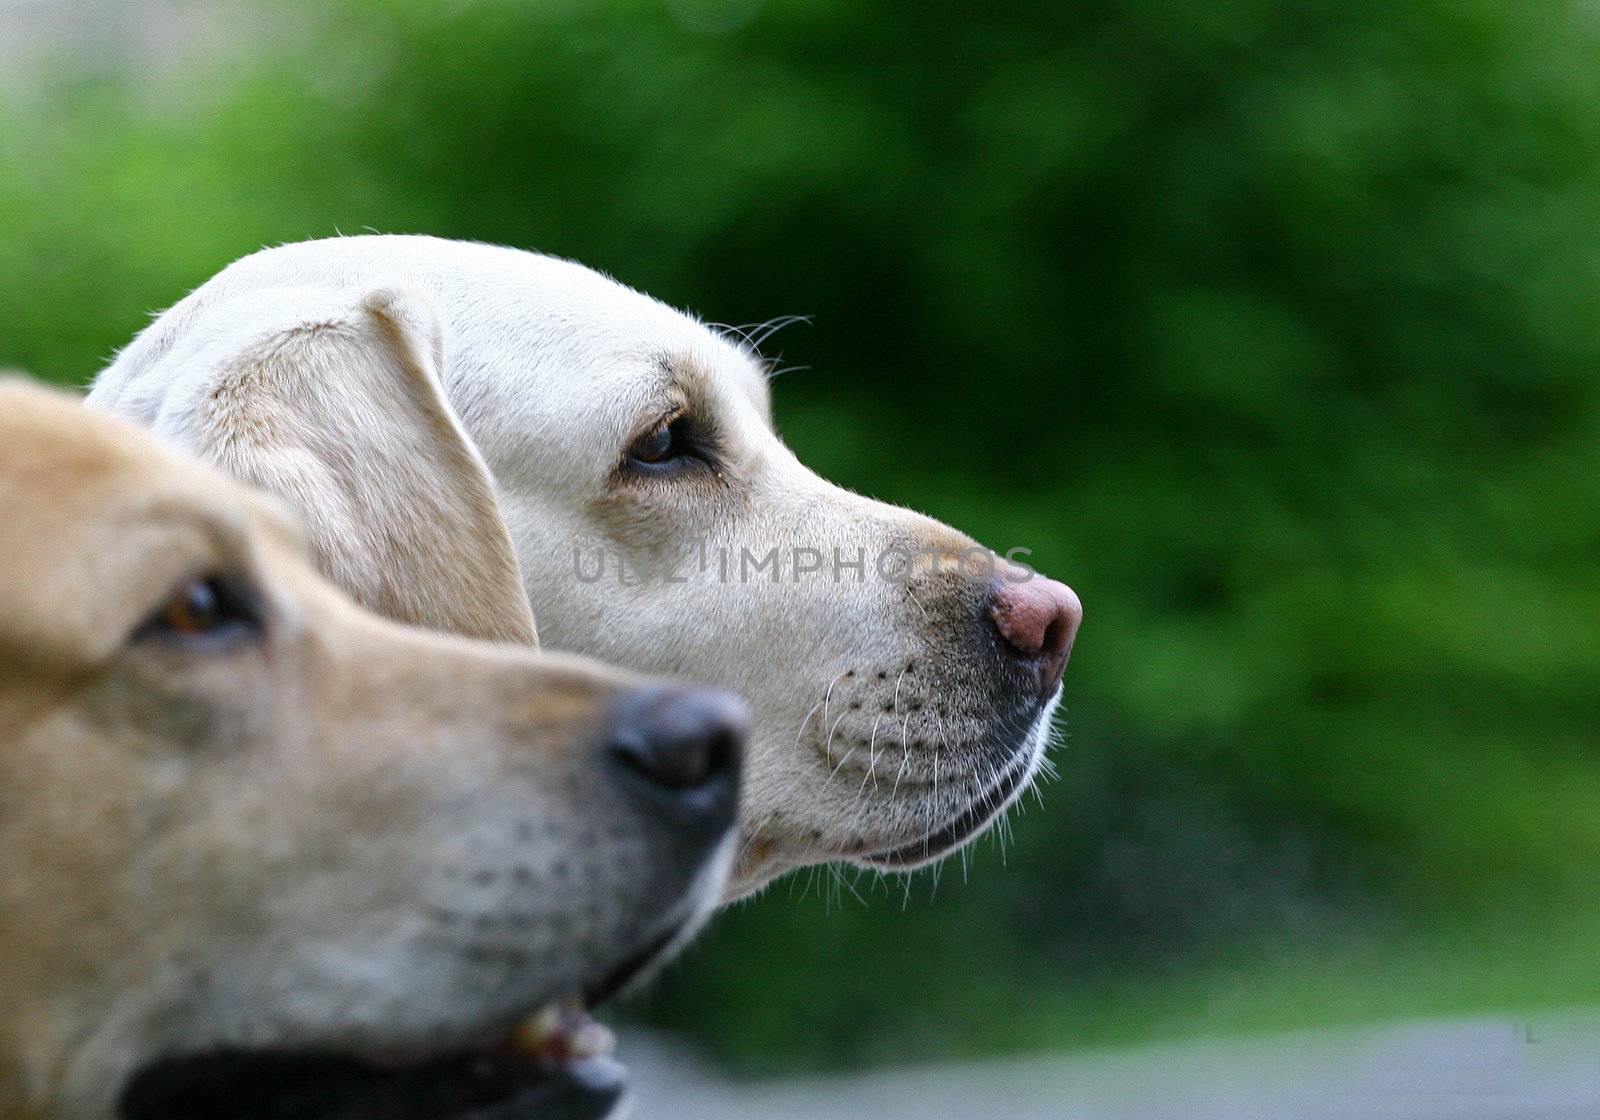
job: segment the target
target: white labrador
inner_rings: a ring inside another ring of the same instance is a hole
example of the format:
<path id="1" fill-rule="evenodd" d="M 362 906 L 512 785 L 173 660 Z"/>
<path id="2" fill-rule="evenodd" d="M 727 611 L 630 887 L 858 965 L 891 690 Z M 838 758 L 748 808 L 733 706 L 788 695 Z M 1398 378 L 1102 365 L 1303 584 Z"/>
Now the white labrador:
<path id="1" fill-rule="evenodd" d="M 971 539 L 931 519 L 839 489 L 805 468 L 773 433 L 764 365 L 752 347 L 582 266 L 525 251 L 422 237 L 373 235 L 280 246 L 240 260 L 158 318 L 96 381 L 90 401 L 152 425 L 167 438 L 287 497 L 307 514 L 323 567 L 360 600 L 398 618 L 499 637 L 528 637 L 532 627 L 511 584 L 518 567 L 546 643 L 636 668 L 697 676 L 741 691 L 756 712 L 734 895 L 797 865 L 840 859 L 883 870 L 910 867 L 949 853 L 980 832 L 1029 784 L 1038 767 L 1082 608 L 1068 587 L 986 557 Z M 456 511 L 479 506 L 497 494 L 509 542 L 456 532 Z"/>

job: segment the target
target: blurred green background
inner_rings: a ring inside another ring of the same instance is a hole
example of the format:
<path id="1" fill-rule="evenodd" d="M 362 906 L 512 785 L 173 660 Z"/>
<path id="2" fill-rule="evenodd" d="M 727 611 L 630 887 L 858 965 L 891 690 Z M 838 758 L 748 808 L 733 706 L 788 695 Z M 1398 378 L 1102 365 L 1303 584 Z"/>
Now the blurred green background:
<path id="1" fill-rule="evenodd" d="M 1068 3 L 798 0 L 489 0 L 222 4 L 0 2 L 0 361 L 79 386 L 158 309 L 262 244 L 377 228 L 497 241 L 571 256 L 717 322 L 811 315 L 769 344 L 795 371 L 775 383 L 779 426 L 807 462 L 840 483 L 930 512 L 1073 583 L 1088 617 L 1068 673 L 1058 780 L 970 859 L 905 881 L 823 872 L 786 881 L 730 913 L 631 1013 L 690 1034 L 739 1070 L 778 1072 L 1386 1017 L 1600 1001 L 1600 377 L 1600 8 L 1577 0 L 1080 0 Z"/>

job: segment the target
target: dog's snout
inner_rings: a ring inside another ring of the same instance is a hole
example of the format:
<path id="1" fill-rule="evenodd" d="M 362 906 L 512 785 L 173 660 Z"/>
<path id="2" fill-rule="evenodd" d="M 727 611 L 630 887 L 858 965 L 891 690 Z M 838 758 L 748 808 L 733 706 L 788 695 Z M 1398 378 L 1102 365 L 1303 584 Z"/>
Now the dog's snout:
<path id="1" fill-rule="evenodd" d="M 1051 693 L 1060 682 L 1082 618 L 1081 601 L 1073 590 L 1060 582 L 1034 574 L 1018 581 L 1003 577 L 997 581 L 991 597 L 990 616 L 1001 636 L 1013 652 L 1037 666 L 1041 691 Z"/>
<path id="2" fill-rule="evenodd" d="M 708 688 L 647 688 L 631 693 L 618 705 L 605 747 L 609 761 L 620 773 L 618 777 L 640 797 L 685 819 L 719 829 L 731 825 L 737 805 L 739 775 L 750 718 L 745 703 L 730 693 Z"/>

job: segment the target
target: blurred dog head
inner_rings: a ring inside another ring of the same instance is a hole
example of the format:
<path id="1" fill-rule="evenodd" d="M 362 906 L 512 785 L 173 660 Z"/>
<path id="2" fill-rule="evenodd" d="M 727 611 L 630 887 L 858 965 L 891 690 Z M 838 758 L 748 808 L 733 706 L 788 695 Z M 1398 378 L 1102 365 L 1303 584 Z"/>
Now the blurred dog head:
<path id="1" fill-rule="evenodd" d="M 734 688 L 751 701 L 756 715 L 736 891 L 751 888 L 790 866 L 843 858 L 874 868 L 905 868 L 947 854 L 984 829 L 1029 783 L 1039 765 L 1081 608 L 1067 587 L 993 558 L 967 536 L 926 517 L 841 490 L 805 468 L 774 434 L 763 366 L 753 347 L 573 263 L 515 250 L 413 237 L 359 237 L 279 247 L 238 262 L 163 315 L 99 378 L 90 400 L 153 424 L 176 442 L 269 484 L 305 442 L 390 446 L 405 440 L 352 429 L 419 425 L 338 408 L 332 436 L 258 439 L 242 458 L 234 432 L 258 432 L 297 393 L 329 394 L 328 383 L 368 383 L 350 364 L 378 369 L 400 352 L 426 356 L 414 380 L 430 383 L 486 467 L 546 643 L 642 669 L 691 674 Z M 399 306 L 380 331 L 371 325 L 372 308 Z"/>
<path id="2" fill-rule="evenodd" d="M 270 501 L 159 445 L 147 433 L 16 382 L 0 384 L 0 1113 L 8 1117 L 145 1118 L 278 1116 L 439 1120 L 517 1106 L 556 1116 L 596 1115 L 616 1093 L 546 1059 L 562 1024 L 549 1020 L 519 1048 L 505 1043 L 526 1015 L 563 996 L 600 999 L 683 940 L 720 896 L 732 852 L 742 707 L 725 693 L 647 685 L 591 663 L 413 630 L 368 614 L 313 572 L 298 528 Z"/>

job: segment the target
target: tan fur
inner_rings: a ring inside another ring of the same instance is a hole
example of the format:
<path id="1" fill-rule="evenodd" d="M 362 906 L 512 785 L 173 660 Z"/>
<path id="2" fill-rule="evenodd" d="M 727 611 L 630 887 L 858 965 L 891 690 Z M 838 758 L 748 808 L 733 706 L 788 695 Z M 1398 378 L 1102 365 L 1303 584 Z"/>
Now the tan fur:
<path id="1" fill-rule="evenodd" d="M 662 915 L 685 904 L 702 915 L 720 891 L 722 872 L 673 865 L 655 831 L 614 794 L 593 762 L 602 717 L 629 680 L 582 659 L 546 656 L 402 627 L 358 608 L 311 568 L 298 529 L 275 503 L 160 445 L 146 433 L 33 386 L 0 382 L 0 1116 L 8 1120 L 106 1120 L 129 1073 L 156 1056 L 231 1045 L 402 1047 L 451 1040 L 505 1024 L 632 954 Z M 178 586 L 207 573 L 228 573 L 258 590 L 267 620 L 263 639 L 214 655 L 135 635 Z M 386 401 L 438 419 L 421 391 Z M 386 308 L 371 306 L 355 336 L 381 331 Z M 271 390 L 251 394 L 269 424 Z M 419 359 L 391 348 L 384 360 L 400 365 Z M 464 466 L 445 457 L 422 474 Z"/>

